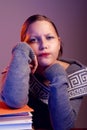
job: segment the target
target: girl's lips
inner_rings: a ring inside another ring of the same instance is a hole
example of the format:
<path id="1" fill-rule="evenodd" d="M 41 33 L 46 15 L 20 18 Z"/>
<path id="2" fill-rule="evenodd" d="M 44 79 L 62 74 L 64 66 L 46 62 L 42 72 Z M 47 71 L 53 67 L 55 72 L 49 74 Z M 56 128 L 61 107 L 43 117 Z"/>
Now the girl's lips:
<path id="1" fill-rule="evenodd" d="M 45 57 L 50 55 L 50 53 L 42 53 L 37 56 L 41 57 Z"/>

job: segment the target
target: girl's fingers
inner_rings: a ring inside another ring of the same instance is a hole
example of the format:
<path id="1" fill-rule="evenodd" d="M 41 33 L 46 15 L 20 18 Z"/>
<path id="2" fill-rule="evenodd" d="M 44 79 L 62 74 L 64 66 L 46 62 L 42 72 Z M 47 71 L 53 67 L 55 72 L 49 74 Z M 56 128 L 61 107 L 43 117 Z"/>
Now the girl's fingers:
<path id="1" fill-rule="evenodd" d="M 31 71 L 33 74 L 36 70 L 38 65 L 37 57 L 35 55 L 35 57 L 29 65 L 31 69 Z"/>

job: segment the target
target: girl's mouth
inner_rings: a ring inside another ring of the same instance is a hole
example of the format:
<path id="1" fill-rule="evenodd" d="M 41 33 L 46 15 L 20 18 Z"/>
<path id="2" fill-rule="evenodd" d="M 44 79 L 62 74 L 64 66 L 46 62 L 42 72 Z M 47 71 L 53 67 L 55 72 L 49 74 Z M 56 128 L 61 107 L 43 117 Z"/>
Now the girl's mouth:
<path id="1" fill-rule="evenodd" d="M 50 53 L 42 53 L 37 56 L 41 57 L 46 57 L 50 55 Z"/>

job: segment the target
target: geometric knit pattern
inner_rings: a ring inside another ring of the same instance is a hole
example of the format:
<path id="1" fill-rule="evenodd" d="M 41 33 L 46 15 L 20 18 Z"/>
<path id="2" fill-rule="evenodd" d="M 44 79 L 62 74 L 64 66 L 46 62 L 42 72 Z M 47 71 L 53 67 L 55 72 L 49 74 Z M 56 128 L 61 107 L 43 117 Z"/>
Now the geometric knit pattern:
<path id="1" fill-rule="evenodd" d="M 68 85 L 67 89 L 69 94 L 69 99 L 71 99 L 79 97 L 87 94 L 87 68 L 86 68 L 79 70 L 69 75 L 68 76 Z M 33 96 L 39 99 L 44 102 L 45 100 L 45 103 L 48 103 L 49 94 L 50 90 L 50 88 L 45 85 L 40 83 L 35 77 L 33 74 L 31 77 L 30 83 L 30 87 L 29 91 L 31 92 Z"/>
<path id="2" fill-rule="evenodd" d="M 73 73 L 69 75 L 68 74 L 69 84 L 68 89 L 69 97 L 70 99 L 82 96 L 86 94 L 87 94 L 87 68 L 80 70 Z"/>

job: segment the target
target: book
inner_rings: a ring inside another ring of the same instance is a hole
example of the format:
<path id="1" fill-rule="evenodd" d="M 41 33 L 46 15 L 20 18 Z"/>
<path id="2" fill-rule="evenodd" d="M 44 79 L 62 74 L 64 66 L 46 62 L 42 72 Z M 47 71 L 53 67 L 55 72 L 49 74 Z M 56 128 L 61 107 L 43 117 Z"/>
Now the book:
<path id="1" fill-rule="evenodd" d="M 31 124 L 25 123 L 27 124 L 10 124 L 4 125 L 0 125 L 0 130 L 32 130 Z"/>
<path id="2" fill-rule="evenodd" d="M 3 102 L 1 100 L 0 105 L 0 129 L 5 130 L 15 130 L 13 129 L 18 130 L 32 130 L 32 116 L 31 112 L 33 112 L 33 109 L 31 108 L 27 105 L 24 106 L 24 107 L 16 109 L 13 109 L 9 107 Z"/>
<path id="3" fill-rule="evenodd" d="M 0 101 L 0 115 L 9 114 L 14 114 L 26 112 L 32 112 L 34 110 L 32 108 L 27 105 L 24 106 L 24 107 L 16 109 L 13 109 L 9 107 L 2 101 Z"/>

